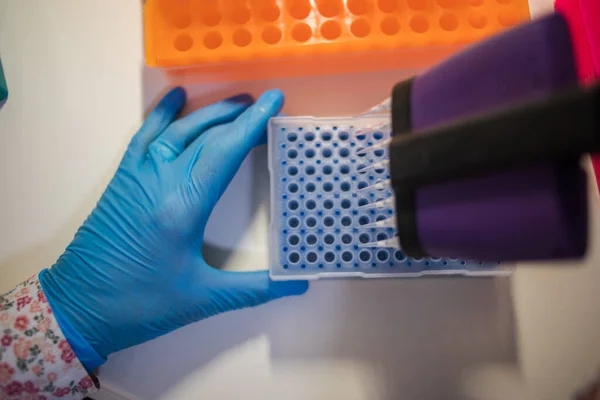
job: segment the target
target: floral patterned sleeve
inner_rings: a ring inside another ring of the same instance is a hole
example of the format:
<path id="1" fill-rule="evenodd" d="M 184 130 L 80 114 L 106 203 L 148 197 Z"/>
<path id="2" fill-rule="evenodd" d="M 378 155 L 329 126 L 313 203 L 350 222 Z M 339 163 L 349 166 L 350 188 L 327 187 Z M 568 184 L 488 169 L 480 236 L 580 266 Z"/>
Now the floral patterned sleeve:
<path id="1" fill-rule="evenodd" d="M 72 399 L 80 399 L 96 391 L 98 386 L 98 381 L 93 375 L 89 375 L 75 355 L 58 325 L 36 276 L 21 284 L 11 291 L 0 296 L 0 399 L 5 400 L 19 399 L 42 400 L 55 398 Z"/>

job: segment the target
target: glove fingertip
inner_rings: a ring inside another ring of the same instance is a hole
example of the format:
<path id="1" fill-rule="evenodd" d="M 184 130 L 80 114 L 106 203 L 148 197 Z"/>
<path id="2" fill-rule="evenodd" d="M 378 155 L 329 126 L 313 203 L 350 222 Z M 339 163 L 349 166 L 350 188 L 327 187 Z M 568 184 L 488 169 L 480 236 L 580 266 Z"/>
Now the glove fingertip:
<path id="1" fill-rule="evenodd" d="M 303 294 L 307 292 L 309 285 L 308 281 L 271 281 L 270 290 L 273 294 L 275 298 L 291 296 L 298 296 Z"/>
<path id="2" fill-rule="evenodd" d="M 237 103 L 246 104 L 250 104 L 254 103 L 254 98 L 248 93 L 242 93 L 230 97 L 226 99 L 225 98 L 225 102 Z"/>
<path id="3" fill-rule="evenodd" d="M 265 92 L 259 97 L 256 104 L 262 107 L 265 107 L 266 111 L 268 110 L 269 113 L 275 115 L 280 111 L 283 106 L 284 102 L 284 95 L 282 91 L 278 89 L 273 89 Z"/>
<path id="4" fill-rule="evenodd" d="M 185 90 L 181 87 L 175 87 L 162 97 L 151 113 L 146 121 L 146 124 L 150 124 L 150 128 L 159 127 L 163 129 L 176 118 L 185 105 L 187 96 Z"/>
<path id="5" fill-rule="evenodd" d="M 172 108 L 181 108 L 185 105 L 187 93 L 183 87 L 178 86 L 171 89 L 161 100 L 157 108 L 161 107 Z"/>

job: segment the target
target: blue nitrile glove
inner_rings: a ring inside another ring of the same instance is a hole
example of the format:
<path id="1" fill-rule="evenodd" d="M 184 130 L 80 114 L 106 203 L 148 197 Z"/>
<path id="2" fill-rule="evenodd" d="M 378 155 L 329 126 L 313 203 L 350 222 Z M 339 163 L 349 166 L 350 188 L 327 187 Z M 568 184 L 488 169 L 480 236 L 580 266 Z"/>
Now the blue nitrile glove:
<path id="1" fill-rule="evenodd" d="M 306 282 L 272 282 L 266 271 L 248 272 L 228 272 L 211 268 L 205 261 L 201 252 L 204 230 L 211 211 L 251 149 L 265 140 L 267 120 L 279 112 L 283 103 L 282 92 L 275 90 L 264 93 L 254 105 L 248 95 L 237 96 L 208 106 L 176 121 L 186 101 L 184 89 L 176 88 L 163 98 L 132 140 L 115 175 L 95 208 L 64 253 L 53 267 L 40 273 L 41 284 L 60 325 L 77 355 L 89 371 L 102 363 L 109 354 L 152 339 L 193 322 L 230 310 L 257 305 L 285 296 L 303 294 L 308 286 Z"/>

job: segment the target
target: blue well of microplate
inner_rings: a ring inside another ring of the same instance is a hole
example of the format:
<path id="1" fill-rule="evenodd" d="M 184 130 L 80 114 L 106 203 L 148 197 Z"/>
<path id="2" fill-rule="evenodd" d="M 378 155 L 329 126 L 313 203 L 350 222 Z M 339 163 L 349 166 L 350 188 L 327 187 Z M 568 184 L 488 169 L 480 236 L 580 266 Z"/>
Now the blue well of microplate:
<path id="1" fill-rule="evenodd" d="M 391 137 L 389 128 L 360 134 L 366 128 L 384 125 L 390 121 L 387 116 L 361 116 L 345 118 L 277 117 L 271 119 L 268 126 L 271 212 L 269 245 L 271 278 L 276 280 L 313 279 L 328 277 L 364 277 L 373 278 L 396 277 L 416 277 L 426 275 L 455 275 L 492 276 L 509 274 L 511 269 L 501 267 L 497 262 L 487 262 L 451 259 L 410 259 L 400 249 L 362 247 L 363 244 L 394 237 L 396 231 L 393 227 L 376 228 L 363 226 L 387 218 L 394 214 L 393 208 L 366 209 L 361 206 L 393 196 L 391 188 L 363 190 L 390 177 L 387 169 L 372 169 L 365 173 L 357 172 L 363 167 L 387 158 L 387 151 L 371 152 L 367 154 L 357 154 L 361 150 Z"/>

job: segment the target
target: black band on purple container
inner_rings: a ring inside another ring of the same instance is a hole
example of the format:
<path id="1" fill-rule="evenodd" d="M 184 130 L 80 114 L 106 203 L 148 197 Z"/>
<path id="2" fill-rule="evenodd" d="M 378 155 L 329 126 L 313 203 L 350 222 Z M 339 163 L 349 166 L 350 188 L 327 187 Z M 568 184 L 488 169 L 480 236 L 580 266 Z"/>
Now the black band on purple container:
<path id="1" fill-rule="evenodd" d="M 400 239 L 401 247 L 406 254 L 411 257 L 417 258 L 428 257 L 423 250 L 418 236 L 416 218 L 415 192 L 413 187 L 402 184 L 397 185 L 395 179 L 396 164 L 398 161 L 394 153 L 390 152 L 390 166 L 392 185 L 394 189 L 397 214 L 396 218 L 398 234 Z M 392 135 L 395 137 L 410 135 L 412 127 L 411 108 L 411 91 L 414 78 L 397 84 L 393 89 L 392 94 Z"/>
<path id="2" fill-rule="evenodd" d="M 417 187 L 470 177 L 531 163 L 576 158 L 587 152 L 600 152 L 600 85 L 590 88 L 569 88 L 550 97 L 546 96 L 533 100 L 529 100 L 455 121 L 411 135 L 408 140 L 395 140 L 390 144 L 391 172 L 395 187 Z"/>
<path id="3" fill-rule="evenodd" d="M 392 136 L 409 134 L 412 128 L 411 107 L 411 91 L 414 78 L 403 81 L 395 85 L 392 91 L 391 116 L 392 120 Z"/>

